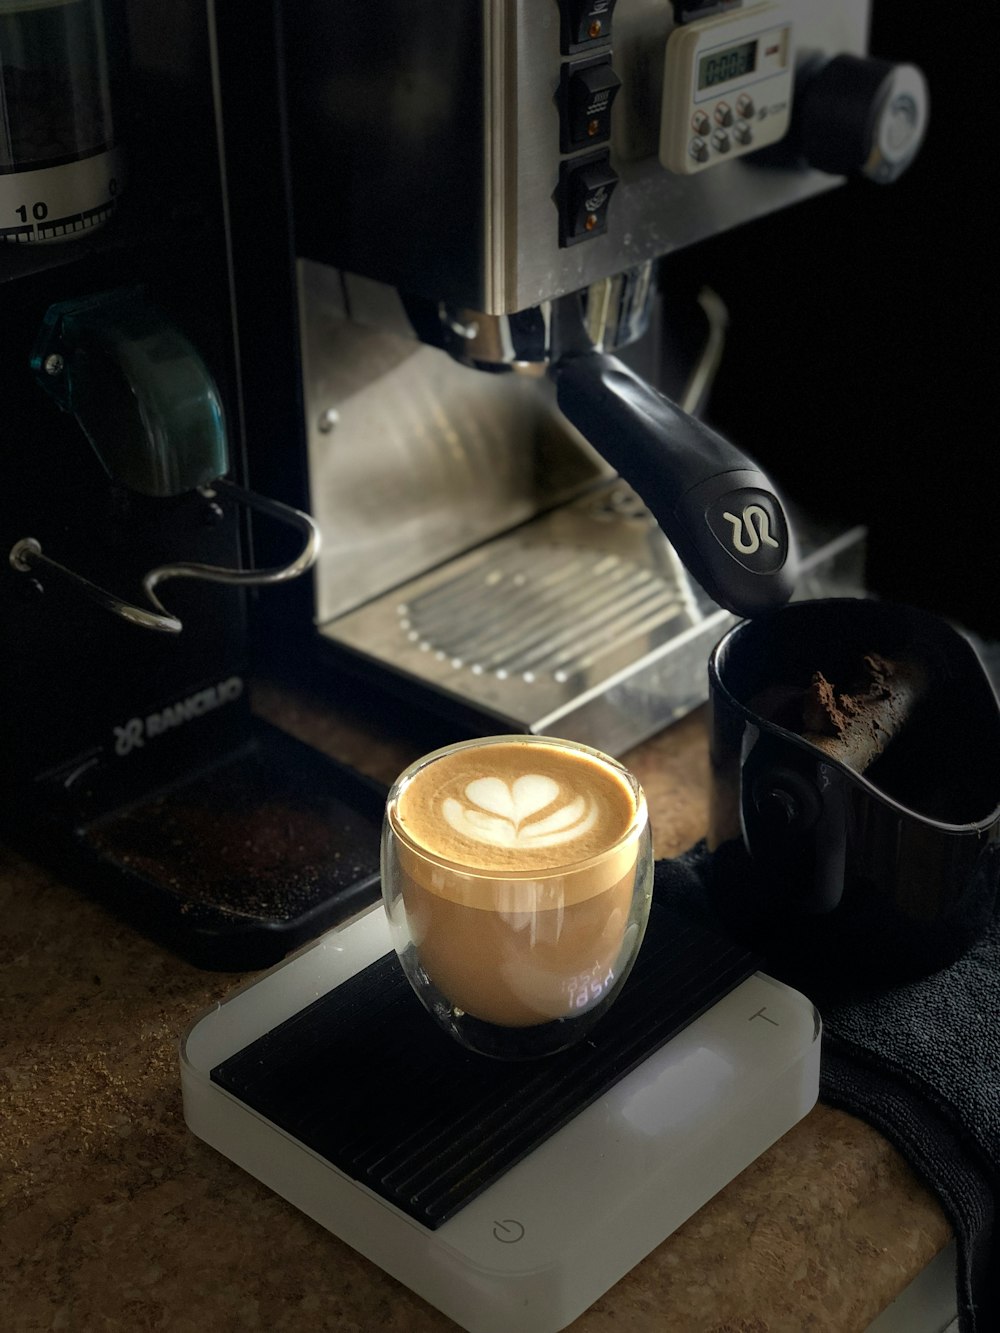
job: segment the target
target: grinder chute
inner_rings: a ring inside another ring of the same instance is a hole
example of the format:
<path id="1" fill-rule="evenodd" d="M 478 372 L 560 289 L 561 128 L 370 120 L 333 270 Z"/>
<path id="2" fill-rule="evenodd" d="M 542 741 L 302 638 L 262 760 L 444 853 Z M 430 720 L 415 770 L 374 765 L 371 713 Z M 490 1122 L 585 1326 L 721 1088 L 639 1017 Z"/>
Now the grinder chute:
<path id="1" fill-rule="evenodd" d="M 178 633 L 182 622 L 165 608 L 154 591 L 160 582 L 181 577 L 240 586 L 257 586 L 286 581 L 304 572 L 314 563 L 321 543 L 318 528 L 307 514 L 225 480 L 230 461 L 221 399 L 209 372 L 194 346 L 138 288 L 126 288 L 52 306 L 47 312 L 32 355 L 32 368 L 38 381 L 62 409 L 75 417 L 112 482 L 145 496 L 167 499 L 198 491 L 210 502 L 217 494 L 292 526 L 306 538 L 296 559 L 275 568 L 246 570 L 182 561 L 157 566 L 144 575 L 141 585 L 152 610 L 125 600 L 47 556 L 35 537 L 20 538 L 9 552 L 9 563 L 18 573 L 52 574 L 129 622 L 148 629 Z"/>

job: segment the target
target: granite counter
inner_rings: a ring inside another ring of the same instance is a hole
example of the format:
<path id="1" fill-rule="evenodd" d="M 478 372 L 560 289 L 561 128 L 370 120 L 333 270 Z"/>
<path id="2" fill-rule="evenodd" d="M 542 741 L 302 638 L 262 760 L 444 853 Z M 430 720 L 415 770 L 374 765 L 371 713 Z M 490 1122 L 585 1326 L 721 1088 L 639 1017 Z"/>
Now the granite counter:
<path id="1" fill-rule="evenodd" d="M 199 1013 L 236 988 L 245 977 L 199 971 L 134 933 L 70 886 L 9 850 L 0 848 L 0 1301 L 5 1329 L 194 1333 L 233 1329 L 443 1332 L 454 1324 L 190 1134 L 183 1121 L 178 1066 L 178 1039 Z M 884 1138 L 853 1117 L 821 1104 L 573 1323 L 574 1333 L 787 1333 L 861 1331 L 949 1241 L 950 1230 L 936 1202 Z M 707 756 L 703 716 L 696 713 L 624 756 L 647 789 L 657 857 L 676 855 L 701 837 L 706 820 Z M 262 686 L 255 692 L 258 711 L 316 746 L 386 782 L 414 756 L 390 736 L 340 717 L 325 704 Z"/>

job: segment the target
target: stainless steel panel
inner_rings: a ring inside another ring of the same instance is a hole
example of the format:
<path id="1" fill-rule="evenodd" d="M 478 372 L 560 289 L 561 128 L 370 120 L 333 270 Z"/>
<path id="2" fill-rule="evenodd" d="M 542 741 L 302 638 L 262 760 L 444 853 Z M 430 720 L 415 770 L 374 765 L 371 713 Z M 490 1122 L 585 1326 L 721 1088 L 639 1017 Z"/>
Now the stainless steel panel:
<path id="1" fill-rule="evenodd" d="M 486 59 L 498 69 L 516 68 L 516 81 L 503 84 L 503 95 L 495 93 L 497 130 L 489 145 L 492 180 L 500 175 L 495 159 L 515 159 L 514 188 L 490 193 L 487 200 L 495 244 L 502 242 L 502 254 L 491 255 L 484 288 L 485 311 L 516 310 L 582 287 L 655 256 L 660 256 L 828 189 L 840 179 L 817 173 L 766 169 L 735 160 L 693 177 L 680 177 L 662 167 L 657 158 L 660 74 L 666 38 L 673 26 L 671 5 L 664 0 L 618 0 L 613 20 L 613 64 L 622 81 L 621 108 L 614 106 L 613 124 L 622 112 L 611 160 L 621 179 L 609 207 L 608 233 L 560 250 L 553 193 L 558 179 L 560 154 L 553 99 L 560 67 L 558 6 L 526 0 L 518 5 L 497 4 Z M 792 0 L 796 48 L 862 54 L 867 48 L 869 0 Z"/>
<path id="2" fill-rule="evenodd" d="M 300 263 L 300 299 L 312 514 L 324 535 L 315 575 L 317 621 L 323 622 L 450 557 L 535 516 L 542 510 L 579 493 L 611 470 L 556 411 L 551 385 L 510 375 L 494 376 L 460 366 L 444 353 L 408 339 L 346 322 L 337 274 L 326 267 Z"/>
<path id="3" fill-rule="evenodd" d="M 675 175 L 661 166 L 657 157 L 662 65 L 674 14 L 669 0 L 617 0 L 611 50 L 622 89 L 612 115 L 611 161 L 621 180 L 610 202 L 608 233 L 560 249 L 556 188 L 562 155 L 556 94 L 567 57 L 560 50 L 560 15 L 557 0 L 368 0 L 362 5 L 339 5 L 330 0 L 299 0 L 288 8 L 291 135 L 299 253 L 427 298 L 494 314 L 518 311 L 592 283 L 828 189 L 840 179 L 811 171 L 785 171 L 733 160 L 692 177 Z M 867 50 L 869 0 L 790 0 L 798 49 L 858 53 Z"/>

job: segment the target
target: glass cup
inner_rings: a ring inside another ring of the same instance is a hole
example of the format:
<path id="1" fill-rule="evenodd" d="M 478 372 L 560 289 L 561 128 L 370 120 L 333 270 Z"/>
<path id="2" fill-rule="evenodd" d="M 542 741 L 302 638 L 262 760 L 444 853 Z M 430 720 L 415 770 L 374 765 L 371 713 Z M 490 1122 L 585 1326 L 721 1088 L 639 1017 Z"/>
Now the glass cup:
<path id="1" fill-rule="evenodd" d="M 556 738 L 512 734 L 464 742 L 433 751 L 410 766 L 395 782 L 388 796 L 382 836 L 382 890 L 396 953 L 414 992 L 440 1026 L 469 1050 L 499 1058 L 524 1059 L 556 1053 L 583 1038 L 617 997 L 636 958 L 647 924 L 652 890 L 652 845 L 645 797 L 636 779 L 617 761 L 587 746 Z"/>

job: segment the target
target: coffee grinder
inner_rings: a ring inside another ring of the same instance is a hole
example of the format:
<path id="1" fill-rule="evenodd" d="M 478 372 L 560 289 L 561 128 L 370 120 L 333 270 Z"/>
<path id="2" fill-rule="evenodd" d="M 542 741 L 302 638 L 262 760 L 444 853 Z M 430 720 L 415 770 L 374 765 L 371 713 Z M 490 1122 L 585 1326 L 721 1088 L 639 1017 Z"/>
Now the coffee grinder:
<path id="1" fill-rule="evenodd" d="M 56 243 L 105 224 L 115 208 L 124 179 L 112 96 L 114 39 L 102 0 L 5 0 L 0 7 L 0 214 L 0 240 L 8 244 Z"/>
<path id="2" fill-rule="evenodd" d="M 248 695 L 248 599 L 304 572 L 314 561 L 320 537 L 310 517 L 246 486 L 241 400 L 213 107 L 208 16 L 199 4 L 179 5 L 165 27 L 139 4 L 78 0 L 42 5 L 25 2 L 0 5 L 0 379 L 4 408 L 4 450 L 0 465 L 2 750 L 0 837 L 95 896 L 133 924 L 204 967 L 239 968 L 268 965 L 377 892 L 378 789 L 251 717 Z M 253 563 L 249 516 L 275 530 L 272 564 Z"/>

